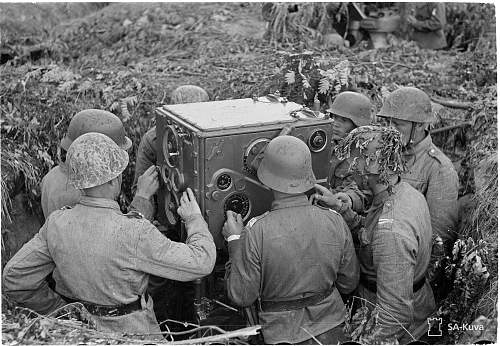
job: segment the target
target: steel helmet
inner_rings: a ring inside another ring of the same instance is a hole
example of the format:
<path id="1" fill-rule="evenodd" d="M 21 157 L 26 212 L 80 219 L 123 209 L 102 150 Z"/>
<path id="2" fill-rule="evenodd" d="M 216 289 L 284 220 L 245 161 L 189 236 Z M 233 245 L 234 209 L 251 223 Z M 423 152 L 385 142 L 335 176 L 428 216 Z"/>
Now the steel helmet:
<path id="1" fill-rule="evenodd" d="M 351 119 L 356 126 L 360 126 L 369 125 L 371 122 L 371 103 L 368 97 L 360 93 L 350 91 L 346 91 L 337 95 L 329 109 L 327 111 L 339 116 Z"/>
<path id="2" fill-rule="evenodd" d="M 75 139 L 69 148 L 67 153 L 68 171 L 68 181 L 77 189 L 82 189 L 89 188 L 101 185 L 117 177 L 124 171 L 128 164 L 129 158 L 128 153 L 122 149 L 110 138 L 103 134 L 94 132 L 90 132 L 82 135 Z"/>
<path id="3" fill-rule="evenodd" d="M 102 133 L 110 138 L 119 146 L 124 150 L 128 150 L 132 144 L 131 140 L 126 136 L 123 124 L 119 118 L 111 112 L 95 109 L 88 109 L 79 112 L 72 118 L 65 136 L 61 141 L 60 145 L 63 149 L 68 150 L 72 142 L 77 138 L 85 133 L 94 132 Z"/>
<path id="4" fill-rule="evenodd" d="M 428 95 L 421 90 L 413 87 L 404 87 L 394 91 L 387 96 L 377 116 L 392 118 L 419 123 L 430 123 L 435 120 L 432 111 L 431 101 Z"/>
<path id="5" fill-rule="evenodd" d="M 403 145 L 401 135 L 399 131 L 391 127 L 385 127 L 376 125 L 359 127 L 350 132 L 339 144 L 335 149 L 335 153 L 338 158 L 342 160 L 347 160 L 350 164 L 350 170 L 362 174 L 376 174 L 380 175 L 382 180 L 386 180 L 389 175 L 400 174 L 404 172 L 406 168 L 403 156 Z"/>
<path id="6" fill-rule="evenodd" d="M 182 85 L 175 89 L 170 96 L 172 104 L 193 103 L 200 102 L 204 102 L 209 100 L 209 96 L 206 91 L 202 88 L 194 85 Z"/>
<path id="7" fill-rule="evenodd" d="M 307 145 L 301 140 L 296 137 L 290 136 L 278 136 L 269 142 L 265 150 L 263 159 L 258 168 L 257 175 L 260 181 L 265 185 L 276 191 L 293 194 L 296 193 L 304 193 L 313 187 L 316 181 L 312 168 L 311 154 Z"/>

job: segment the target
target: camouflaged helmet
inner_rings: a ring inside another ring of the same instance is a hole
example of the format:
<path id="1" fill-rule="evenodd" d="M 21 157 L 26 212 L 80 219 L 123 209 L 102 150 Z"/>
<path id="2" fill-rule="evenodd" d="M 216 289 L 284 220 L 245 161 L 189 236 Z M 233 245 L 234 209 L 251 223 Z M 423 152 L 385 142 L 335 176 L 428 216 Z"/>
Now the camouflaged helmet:
<path id="1" fill-rule="evenodd" d="M 73 185 L 76 189 L 83 189 L 98 186 L 110 181 L 120 175 L 128 165 L 129 157 L 127 152 L 119 147 L 112 139 L 100 133 L 91 132 L 82 135 L 75 139 L 69 148 L 67 155 L 69 183 Z"/>
<path id="2" fill-rule="evenodd" d="M 389 94 L 383 103 L 382 107 L 376 116 L 398 119 L 418 123 L 430 123 L 434 121 L 434 117 L 432 111 L 431 101 L 428 95 L 421 90 L 413 87 L 403 87 Z"/>
<path id="3" fill-rule="evenodd" d="M 357 127 L 371 124 L 371 103 L 368 97 L 359 93 L 350 91 L 346 91 L 337 95 L 330 107 L 327 111 L 339 116 L 350 119 Z"/>
<path id="4" fill-rule="evenodd" d="M 65 137 L 61 141 L 60 146 L 67 151 L 73 141 L 80 136 L 86 133 L 93 132 L 101 133 L 107 136 L 117 143 L 122 149 L 127 150 L 131 147 L 132 143 L 130 139 L 126 136 L 123 124 L 117 116 L 110 112 L 97 109 L 88 109 L 77 113 L 72 119 L 70 123 Z"/>
<path id="5" fill-rule="evenodd" d="M 406 170 L 403 154 L 403 144 L 400 132 L 391 127 L 385 127 L 376 125 L 359 127 L 351 131 L 335 148 L 335 154 L 339 159 L 348 161 L 350 165 L 349 170 L 359 174 L 375 174 L 380 175 L 381 180 L 387 182 L 389 176 L 402 173 Z"/>
<path id="6" fill-rule="evenodd" d="M 303 193 L 311 189 L 314 185 L 316 181 L 312 168 L 311 154 L 307 145 L 301 140 L 296 137 L 290 136 L 278 136 L 269 142 L 265 150 L 263 159 L 258 168 L 257 175 L 261 182 L 272 189 L 280 192 L 293 194 L 296 193 Z"/>
<path id="7" fill-rule="evenodd" d="M 170 100 L 172 104 L 192 103 L 201 102 L 205 102 L 209 100 L 209 96 L 206 91 L 202 88 L 194 85 L 182 85 L 175 89 L 170 96 Z"/>

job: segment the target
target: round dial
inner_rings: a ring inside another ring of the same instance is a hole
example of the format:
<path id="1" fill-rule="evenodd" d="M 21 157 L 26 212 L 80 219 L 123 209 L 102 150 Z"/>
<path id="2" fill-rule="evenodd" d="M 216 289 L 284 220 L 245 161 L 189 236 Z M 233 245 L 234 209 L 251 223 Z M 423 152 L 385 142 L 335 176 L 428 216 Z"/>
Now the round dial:
<path id="1" fill-rule="evenodd" d="M 162 145 L 163 149 L 163 153 L 167 163 L 172 168 L 177 166 L 179 161 L 180 152 L 180 148 L 179 137 L 173 125 L 167 126 Z"/>
<path id="2" fill-rule="evenodd" d="M 250 143 L 245 151 L 243 159 L 244 170 L 251 174 L 256 175 L 256 170 L 250 166 L 254 160 L 265 146 L 271 141 L 267 138 L 259 138 Z"/>
<path id="3" fill-rule="evenodd" d="M 310 148 L 312 152 L 319 152 L 323 150 L 326 147 L 327 143 L 327 135 L 325 131 L 323 130 L 315 130 L 311 135 L 308 142 Z"/>
<path id="4" fill-rule="evenodd" d="M 230 187 L 232 183 L 232 179 L 231 178 L 228 174 L 224 173 L 220 175 L 219 175 L 216 182 L 217 186 L 220 190 L 226 190 Z"/>
<path id="5" fill-rule="evenodd" d="M 224 203 L 224 215 L 226 215 L 226 211 L 230 210 L 237 213 L 241 215 L 244 220 L 249 216 L 250 212 L 250 201 L 247 195 L 240 193 L 236 193 L 227 197 Z"/>

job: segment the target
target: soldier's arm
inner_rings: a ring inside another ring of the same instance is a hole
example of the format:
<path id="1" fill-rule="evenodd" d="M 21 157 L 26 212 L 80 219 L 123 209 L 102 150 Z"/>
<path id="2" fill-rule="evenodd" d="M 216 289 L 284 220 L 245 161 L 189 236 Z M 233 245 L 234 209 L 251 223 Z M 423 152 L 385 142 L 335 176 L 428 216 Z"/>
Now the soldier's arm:
<path id="1" fill-rule="evenodd" d="M 151 166 L 156 164 L 156 149 L 154 146 L 154 140 L 156 137 L 156 128 L 148 131 L 142 138 L 138 147 L 135 168 L 133 185 L 132 186 L 132 192 L 135 193 L 137 185 L 138 178 Z"/>
<path id="2" fill-rule="evenodd" d="M 228 242 L 229 256 L 229 260 L 226 266 L 226 284 L 229 298 L 237 305 L 245 307 L 250 305 L 258 298 L 259 294 L 261 278 L 261 271 L 258 247 L 255 237 L 251 236 L 250 232 L 256 232 L 255 228 L 249 231 L 246 227 L 242 233 L 240 239 Z"/>
<path id="3" fill-rule="evenodd" d="M 442 29 L 444 29 L 446 24 L 445 5 L 444 3 L 433 3 L 428 6 L 432 6 L 431 15 L 429 19 L 422 20 L 418 20 L 414 25 L 415 28 L 420 31 L 429 31 L 427 32 L 436 31 Z"/>
<path id="4" fill-rule="evenodd" d="M 4 268 L 2 290 L 4 294 L 20 305 L 31 309 L 42 314 L 47 314 L 66 304 L 61 297 L 49 287 L 46 278 L 53 270 L 55 266 L 49 252 L 46 240 L 46 231 L 47 223 L 45 223 L 37 234 L 17 252 Z"/>
<path id="5" fill-rule="evenodd" d="M 210 274 L 214 267 L 216 256 L 216 250 L 212 235 L 209 231 L 206 223 L 200 213 L 186 220 L 185 221 L 187 236 L 186 243 L 179 243 L 170 240 L 161 234 L 151 223 L 146 220 L 137 220 L 138 224 L 139 232 L 136 233 L 138 237 L 137 246 L 133 251 L 135 251 L 136 263 L 137 270 L 145 272 L 161 277 L 181 281 L 190 281 Z"/>
<path id="6" fill-rule="evenodd" d="M 449 241 L 453 242 L 457 237 L 456 229 L 458 222 L 458 188 L 459 190 L 458 176 L 452 165 L 441 164 L 440 167 L 432 172 L 429 180 L 426 198 L 430 213 L 433 232 L 437 233 L 444 241 Z"/>
<path id="7" fill-rule="evenodd" d="M 341 219 L 341 223 L 340 228 L 344 230 L 345 240 L 343 249 L 342 258 L 337 276 L 336 286 L 341 294 L 349 294 L 358 286 L 360 273 L 359 264 L 354 248 L 352 237 L 348 227 Z"/>
<path id="8" fill-rule="evenodd" d="M 360 189 L 354 180 L 350 177 L 344 180 L 343 184 L 331 190 L 333 193 L 342 192 L 346 194 L 350 197 L 352 204 L 352 208 L 354 212 L 361 213 L 367 209 L 371 203 L 372 199 L 372 194 L 370 190 L 366 189 Z"/>
<path id="9" fill-rule="evenodd" d="M 374 234 L 372 242 L 373 256 L 373 262 L 377 277 L 377 304 L 380 310 L 379 317 L 379 323 L 381 330 L 379 335 L 382 339 L 391 340 L 393 337 L 399 339 L 406 333 L 402 326 L 407 329 L 412 322 L 414 313 L 413 304 L 413 290 L 414 272 L 416 261 L 415 249 L 417 248 L 416 239 L 412 240 L 398 233 L 398 229 L 391 230 L 392 227 L 399 227 L 394 225 L 392 220 L 380 219 L 377 230 Z"/>

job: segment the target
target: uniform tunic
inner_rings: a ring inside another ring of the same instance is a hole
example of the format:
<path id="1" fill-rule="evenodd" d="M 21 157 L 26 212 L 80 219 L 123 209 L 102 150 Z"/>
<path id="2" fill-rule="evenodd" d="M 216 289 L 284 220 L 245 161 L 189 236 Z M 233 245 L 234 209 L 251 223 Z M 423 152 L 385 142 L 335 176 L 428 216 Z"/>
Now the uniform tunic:
<path id="1" fill-rule="evenodd" d="M 136 160 L 134 180 L 132 189 L 135 191 L 138 179 L 150 166 L 155 165 L 157 160 L 156 147 L 156 126 L 154 126 L 144 134 L 138 147 Z"/>
<path id="2" fill-rule="evenodd" d="M 312 338 L 301 327 L 305 328 L 313 335 L 319 335 L 343 323 L 345 316 L 345 308 L 339 292 L 347 294 L 353 291 L 358 284 L 359 274 L 359 266 L 355 253 L 349 229 L 337 212 L 311 205 L 304 194 L 280 199 L 273 202 L 271 211 L 250 221 L 239 239 L 229 242 L 230 261 L 227 266 L 227 286 L 229 298 L 238 306 L 249 306 L 259 298 L 265 301 L 294 300 L 319 293 L 335 285 L 333 293 L 316 305 L 286 312 L 258 312 L 265 343 L 289 342 L 296 343 Z"/>
<path id="3" fill-rule="evenodd" d="M 361 279 L 359 290 L 360 296 L 380 306 L 379 319 L 379 324 L 382 329 L 381 337 L 390 340 L 395 337 L 401 342 L 412 341 L 399 323 L 411 332 L 433 312 L 435 305 L 432 289 L 427 281 L 417 292 L 413 293 L 413 284 L 424 278 L 430 258 L 432 242 L 432 231 L 430 221 L 429 211 L 424 197 L 407 183 L 402 182 L 394 186 L 393 194 L 389 195 L 386 191 L 376 195 L 366 217 L 363 228 L 354 230 L 360 245 L 358 253 L 360 263 Z M 364 282 L 376 285 L 376 293 L 369 290 Z"/>
<path id="4" fill-rule="evenodd" d="M 444 32 L 446 24 L 446 11 L 444 3 L 436 2 L 429 3 L 417 3 L 415 16 L 418 21 L 413 25 L 414 29 L 411 39 L 417 42 L 421 48 L 436 49 L 445 48 L 447 45 L 446 38 Z"/>
<path id="5" fill-rule="evenodd" d="M 205 276 L 211 272 L 215 262 L 216 252 L 213 239 L 201 214 L 186 221 L 187 237 L 186 244 L 174 242 L 163 236 L 147 219 L 127 214 L 122 214 L 116 201 L 100 198 L 83 197 L 74 208 L 55 211 L 50 215 L 41 229 L 7 264 L 3 273 L 3 292 L 20 304 L 41 313 L 48 313 L 65 304 L 59 294 L 77 300 L 86 301 L 101 305 L 118 305 L 132 303 L 144 294 L 150 274 L 181 281 L 188 281 Z M 99 330 L 143 333 L 160 332 L 152 307 L 153 303 L 151 299 L 146 303 L 142 297 L 142 309 L 126 315 L 114 317 L 104 317 L 94 316 Z M 47 286 L 45 277 L 53 271 L 57 294 Z M 149 204 L 144 198 L 136 197 L 132 205 Z M 146 212 L 151 218 L 151 207 Z"/>
<path id="6" fill-rule="evenodd" d="M 74 206 L 81 199 L 81 192 L 68 183 L 68 169 L 66 163 L 61 163 L 53 168 L 46 174 L 42 180 L 41 189 L 41 203 L 43 212 L 45 219 L 54 211 L 66 206 Z"/>
<path id="7" fill-rule="evenodd" d="M 458 191 L 459 187 L 458 176 L 452 163 L 447 156 L 440 151 L 433 143 L 430 135 L 415 146 L 411 152 L 404 154 L 408 165 L 408 172 L 402 175 L 402 180 L 408 183 L 424 195 L 428 205 L 430 213 L 432 227 L 434 234 L 438 235 L 446 242 L 452 244 L 457 237 L 458 215 Z"/>

